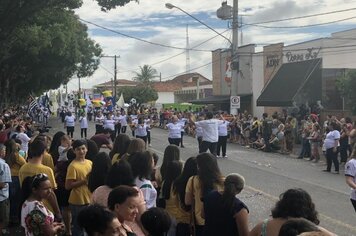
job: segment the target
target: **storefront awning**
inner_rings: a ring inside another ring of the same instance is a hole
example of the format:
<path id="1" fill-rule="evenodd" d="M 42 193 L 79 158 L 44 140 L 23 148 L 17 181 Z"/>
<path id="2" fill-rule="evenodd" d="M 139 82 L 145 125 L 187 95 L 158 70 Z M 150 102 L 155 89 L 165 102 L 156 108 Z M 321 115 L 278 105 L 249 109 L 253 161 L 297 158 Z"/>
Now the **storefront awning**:
<path id="1" fill-rule="evenodd" d="M 302 90 L 305 84 L 310 80 L 321 78 L 321 58 L 318 59 L 308 60 L 300 62 L 283 64 L 281 67 L 272 79 L 267 85 L 257 100 L 257 106 L 287 107 L 292 106 L 294 99 L 298 93 Z"/>
<path id="2" fill-rule="evenodd" d="M 223 104 L 230 103 L 230 95 L 221 95 L 219 96 L 211 96 L 197 100 L 190 101 L 191 103 L 196 104 Z M 237 95 L 240 96 L 242 102 L 246 99 L 252 96 L 251 94 L 245 94 L 241 95 Z"/>

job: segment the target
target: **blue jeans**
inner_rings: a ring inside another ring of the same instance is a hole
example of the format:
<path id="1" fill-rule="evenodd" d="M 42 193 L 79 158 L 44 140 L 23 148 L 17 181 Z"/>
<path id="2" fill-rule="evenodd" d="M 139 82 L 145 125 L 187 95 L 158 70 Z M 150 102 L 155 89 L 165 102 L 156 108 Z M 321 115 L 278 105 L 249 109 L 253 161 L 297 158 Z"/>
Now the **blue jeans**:
<path id="1" fill-rule="evenodd" d="M 78 218 L 79 213 L 83 208 L 87 206 L 88 205 L 76 205 L 70 204 L 70 208 L 72 216 L 72 226 L 73 224 L 72 234 L 76 236 L 84 236 L 84 231 L 78 224 L 77 218 Z"/>
<path id="2" fill-rule="evenodd" d="M 300 158 L 309 157 L 310 157 L 311 153 L 311 149 L 310 144 L 308 139 L 304 138 L 302 138 L 302 149 L 299 155 Z"/>
<path id="3" fill-rule="evenodd" d="M 339 172 L 338 152 L 339 151 L 335 152 L 333 150 L 333 148 L 330 148 L 326 150 L 327 165 L 327 169 L 326 170 L 330 172 L 331 170 L 332 163 L 334 163 L 335 171 Z"/>

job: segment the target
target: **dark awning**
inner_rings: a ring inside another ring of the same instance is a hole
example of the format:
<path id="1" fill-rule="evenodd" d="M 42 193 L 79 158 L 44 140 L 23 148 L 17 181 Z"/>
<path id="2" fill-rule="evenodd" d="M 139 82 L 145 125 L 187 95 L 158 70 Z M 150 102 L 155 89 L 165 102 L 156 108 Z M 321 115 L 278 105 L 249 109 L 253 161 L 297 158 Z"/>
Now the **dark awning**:
<path id="1" fill-rule="evenodd" d="M 218 96 L 211 96 L 197 100 L 190 101 L 191 103 L 196 104 L 219 104 L 230 103 L 230 95 L 220 95 Z M 242 95 L 237 95 L 241 97 L 241 102 L 245 101 L 243 100 L 253 95 L 249 94 L 244 94 Z"/>
<path id="2" fill-rule="evenodd" d="M 292 106 L 295 98 L 308 82 L 308 81 L 317 80 L 321 78 L 321 59 L 308 60 L 300 62 L 292 63 L 284 63 L 272 79 L 266 86 L 257 100 L 257 106 L 287 107 Z"/>

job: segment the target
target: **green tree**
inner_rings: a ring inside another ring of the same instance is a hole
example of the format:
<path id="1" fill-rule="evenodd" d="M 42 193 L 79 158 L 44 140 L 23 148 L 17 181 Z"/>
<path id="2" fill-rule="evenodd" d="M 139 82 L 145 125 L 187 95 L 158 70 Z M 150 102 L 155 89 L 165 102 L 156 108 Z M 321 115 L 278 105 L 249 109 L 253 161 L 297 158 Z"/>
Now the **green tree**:
<path id="1" fill-rule="evenodd" d="M 50 89 L 56 89 L 62 84 L 66 84 L 75 74 L 78 78 L 92 75 L 97 68 L 100 61 L 101 50 L 98 44 L 89 38 L 87 31 L 87 27 L 78 20 L 71 8 L 79 6 L 81 1 L 76 0 L 68 1 L 46 1 L 39 0 L 37 1 L 23 1 L 23 5 L 19 9 L 13 8 L 19 14 L 26 14 L 19 16 L 20 19 L 10 23 L 13 28 L 9 29 L 1 21 L 0 26 L 0 43 L 5 46 L 0 48 L 0 86 L 3 90 L 0 94 L 0 105 L 16 104 L 25 101 L 30 93 L 39 94 Z M 8 8 L 12 5 L 11 0 L 0 1 L 0 9 Z M 2 15 L 7 13 L 0 11 L 0 18 L 9 19 Z M 27 2 L 32 2 L 36 7 L 28 5 Z M 18 4 L 22 1 L 14 0 Z M 77 5 L 73 4 L 77 1 Z M 15 16 L 7 16 L 11 18 Z"/>
<path id="2" fill-rule="evenodd" d="M 95 0 L 97 1 L 99 6 L 101 6 L 101 10 L 106 12 L 107 11 L 112 10 L 110 9 L 114 9 L 118 6 L 122 6 L 121 7 L 132 1 L 139 2 L 138 0 Z"/>
<path id="3" fill-rule="evenodd" d="M 125 101 L 128 102 L 133 98 L 135 98 L 138 106 L 143 103 L 146 103 L 151 101 L 155 101 L 158 99 L 158 95 L 156 91 L 152 88 L 148 86 L 138 86 L 134 87 L 123 87 L 118 90 L 118 94 L 121 94 L 122 92 Z"/>
<path id="4" fill-rule="evenodd" d="M 356 70 L 351 70 L 347 72 L 345 76 L 338 78 L 337 83 L 337 87 L 342 95 L 346 100 L 346 101 L 350 106 L 354 115 L 356 113 Z"/>
<path id="5" fill-rule="evenodd" d="M 140 83 L 141 84 L 145 85 L 149 85 L 152 81 L 152 79 L 157 77 L 157 71 L 152 66 L 148 65 L 144 65 L 142 68 L 140 65 L 140 72 L 135 72 L 135 77 L 134 75 L 133 80 Z"/>
<path id="6" fill-rule="evenodd" d="M 1 90 L 0 97 L 0 107 L 5 105 L 23 103 L 27 98 L 30 93 L 35 94 L 39 94 L 49 89 L 56 89 L 62 84 L 66 84 L 72 76 L 83 77 L 92 75 L 97 68 L 100 61 L 101 50 L 98 44 L 89 38 L 87 31 L 87 27 L 79 21 L 78 16 L 74 15 L 74 10 L 82 6 L 83 0 L 0 0 L 0 86 Z M 96 0 L 104 12 L 125 5 L 131 1 L 139 2 L 135 0 Z"/>

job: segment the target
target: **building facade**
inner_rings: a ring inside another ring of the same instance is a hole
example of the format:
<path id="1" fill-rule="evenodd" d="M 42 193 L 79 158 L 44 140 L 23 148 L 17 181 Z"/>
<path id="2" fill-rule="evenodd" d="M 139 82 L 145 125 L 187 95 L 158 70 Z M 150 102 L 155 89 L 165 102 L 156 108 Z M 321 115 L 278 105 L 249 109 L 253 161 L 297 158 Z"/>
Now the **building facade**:
<path id="1" fill-rule="evenodd" d="M 242 102 L 240 112 L 246 110 L 259 117 L 265 112 L 271 114 L 276 111 L 281 112 L 283 108 L 289 111 L 293 108 L 302 108 L 315 111 L 326 110 L 347 110 L 344 100 L 340 95 L 336 86 L 336 80 L 349 70 L 356 69 L 356 46 L 355 42 L 356 34 L 356 29 L 333 33 L 330 37 L 322 38 L 286 46 L 283 42 L 264 46 L 262 52 L 255 52 L 255 44 L 238 47 L 239 72 L 238 73 L 237 90 Z M 213 95 L 211 99 L 219 100 L 220 103 L 225 103 L 224 108 L 228 107 L 229 99 L 231 92 L 231 70 L 233 66 L 231 62 L 231 50 L 225 49 L 216 49 L 212 54 Z"/>
<path id="2" fill-rule="evenodd" d="M 317 39 L 287 46 L 281 44 L 271 45 L 264 47 L 263 55 L 264 61 L 263 65 L 264 75 L 263 79 L 264 83 L 263 89 L 255 88 L 254 92 L 260 94 L 255 105 L 265 107 L 265 111 L 270 113 L 277 110 L 293 108 L 304 109 L 310 111 L 320 113 L 321 110 L 343 110 L 347 109 L 343 100 L 336 86 L 336 80 L 341 77 L 349 70 L 356 69 L 356 50 L 356 46 L 353 39 L 356 37 L 356 29 L 331 34 L 331 37 Z"/>

